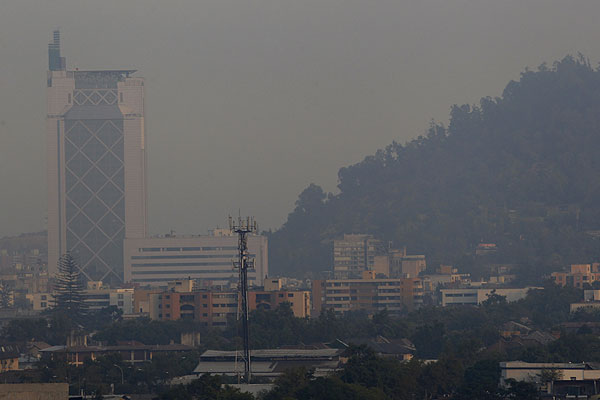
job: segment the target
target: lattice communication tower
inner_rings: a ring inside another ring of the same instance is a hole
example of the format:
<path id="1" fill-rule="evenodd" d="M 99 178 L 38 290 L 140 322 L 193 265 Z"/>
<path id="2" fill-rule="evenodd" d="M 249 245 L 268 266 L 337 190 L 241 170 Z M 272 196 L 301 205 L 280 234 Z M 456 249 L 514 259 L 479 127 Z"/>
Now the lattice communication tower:
<path id="1" fill-rule="evenodd" d="M 235 267 L 239 269 L 239 283 L 238 287 L 240 298 L 239 306 L 241 311 L 238 316 L 242 321 L 242 332 L 244 347 L 243 353 L 244 371 L 244 381 L 250 384 L 251 374 L 251 359 L 249 337 L 249 317 L 248 294 L 248 269 L 254 269 L 254 260 L 250 258 L 248 250 L 248 235 L 258 232 L 258 226 L 254 218 L 250 217 L 243 219 L 240 216 L 236 222 L 229 216 L 229 223 L 231 231 L 237 233 L 238 237 L 238 258 L 234 262 Z"/>

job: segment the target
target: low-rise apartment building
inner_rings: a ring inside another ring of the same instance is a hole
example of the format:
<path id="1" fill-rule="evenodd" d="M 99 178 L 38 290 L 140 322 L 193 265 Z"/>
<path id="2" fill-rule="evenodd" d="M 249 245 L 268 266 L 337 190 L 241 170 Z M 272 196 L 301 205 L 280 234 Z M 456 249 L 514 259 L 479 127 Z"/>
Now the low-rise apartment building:
<path id="1" fill-rule="evenodd" d="M 600 280 L 600 263 L 593 263 L 591 264 L 574 264 L 570 266 L 569 272 L 555 272 L 551 274 L 551 278 L 557 285 L 564 286 L 572 286 L 578 288 L 582 288 L 595 282 Z"/>
<path id="2" fill-rule="evenodd" d="M 373 314 L 385 310 L 393 314 L 408 310 L 412 310 L 422 304 L 423 288 L 421 278 L 404 278 L 390 279 L 376 278 L 374 271 L 365 271 L 362 279 L 343 279 L 315 280 L 312 287 L 313 301 L 313 312 L 315 316 L 327 309 L 331 309 L 337 314 L 342 314 L 346 312 L 360 310 Z"/>
<path id="3" fill-rule="evenodd" d="M 132 314 L 134 311 L 134 289 L 122 289 L 124 288 L 111 289 L 103 286 L 102 281 L 89 281 L 84 292 L 84 299 L 89 311 L 94 312 L 112 306 L 119 308 L 125 314 Z M 54 297 L 53 293 L 47 292 L 45 293 L 37 293 L 27 294 L 26 297 L 34 311 L 42 311 L 54 307 Z"/>
<path id="4" fill-rule="evenodd" d="M 230 319 L 237 317 L 239 310 L 238 291 L 232 290 L 228 291 L 218 290 L 181 291 L 172 286 L 171 290 L 148 294 L 148 308 L 150 318 L 157 320 L 169 320 L 188 319 L 198 321 L 207 326 L 220 327 L 225 327 Z M 267 310 L 276 309 L 281 303 L 289 303 L 292 311 L 296 317 L 303 318 L 310 317 L 310 291 L 278 289 L 280 290 L 249 290 L 248 295 L 248 302 L 249 310 L 263 309 Z"/>
<path id="5" fill-rule="evenodd" d="M 375 257 L 386 254 L 386 249 L 382 241 L 373 237 L 372 235 L 364 234 L 344 234 L 342 238 L 334 240 L 333 247 L 333 270 L 335 277 L 339 279 L 360 278 L 363 271 L 372 270 L 375 263 Z"/>

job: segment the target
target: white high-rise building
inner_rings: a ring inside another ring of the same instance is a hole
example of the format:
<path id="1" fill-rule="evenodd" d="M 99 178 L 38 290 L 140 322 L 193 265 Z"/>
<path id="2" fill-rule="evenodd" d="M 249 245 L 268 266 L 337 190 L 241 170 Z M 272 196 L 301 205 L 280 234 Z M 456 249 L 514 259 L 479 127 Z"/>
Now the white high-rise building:
<path id="1" fill-rule="evenodd" d="M 123 282 L 123 242 L 125 238 L 141 238 L 147 235 L 145 134 L 144 129 L 144 82 L 142 78 L 132 76 L 136 70 L 67 70 L 65 58 L 60 55 L 60 34 L 55 30 L 53 41 L 49 45 L 49 67 L 47 83 L 47 116 L 46 120 L 48 207 L 48 265 L 50 274 L 56 273 L 59 256 L 68 251 L 77 259 L 84 279 L 115 284 Z"/>

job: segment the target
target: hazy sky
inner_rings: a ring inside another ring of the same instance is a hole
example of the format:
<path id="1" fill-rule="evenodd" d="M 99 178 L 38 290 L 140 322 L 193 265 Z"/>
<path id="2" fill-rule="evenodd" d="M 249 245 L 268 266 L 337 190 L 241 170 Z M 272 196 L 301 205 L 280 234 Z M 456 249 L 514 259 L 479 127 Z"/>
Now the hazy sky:
<path id="1" fill-rule="evenodd" d="M 204 233 L 208 228 L 225 224 L 228 213 L 254 214 L 263 228 L 280 227 L 301 190 L 313 181 L 334 192 L 339 168 L 358 161 L 395 140 L 403 142 L 424 132 L 430 120 L 446 121 L 452 103 L 475 103 L 483 96 L 495 96 L 527 66 L 532 67 L 581 51 L 595 64 L 600 54 L 600 0 L 275 0 L 0 0 L 0 236 L 45 229 L 46 202 L 44 118 L 47 47 L 53 29 L 60 26 L 68 68 L 137 68 L 146 80 L 146 123 L 148 142 L 150 232 Z"/>

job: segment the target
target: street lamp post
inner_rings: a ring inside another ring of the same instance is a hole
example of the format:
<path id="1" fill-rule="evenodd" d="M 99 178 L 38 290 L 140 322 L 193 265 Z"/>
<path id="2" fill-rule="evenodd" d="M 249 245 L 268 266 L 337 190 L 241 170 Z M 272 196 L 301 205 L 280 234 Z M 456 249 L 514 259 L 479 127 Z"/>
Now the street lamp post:
<path id="1" fill-rule="evenodd" d="M 118 365 L 117 364 L 113 364 L 113 366 L 117 367 L 120 370 L 121 374 L 121 383 L 123 386 L 124 382 L 124 376 L 123 369 Z"/>

